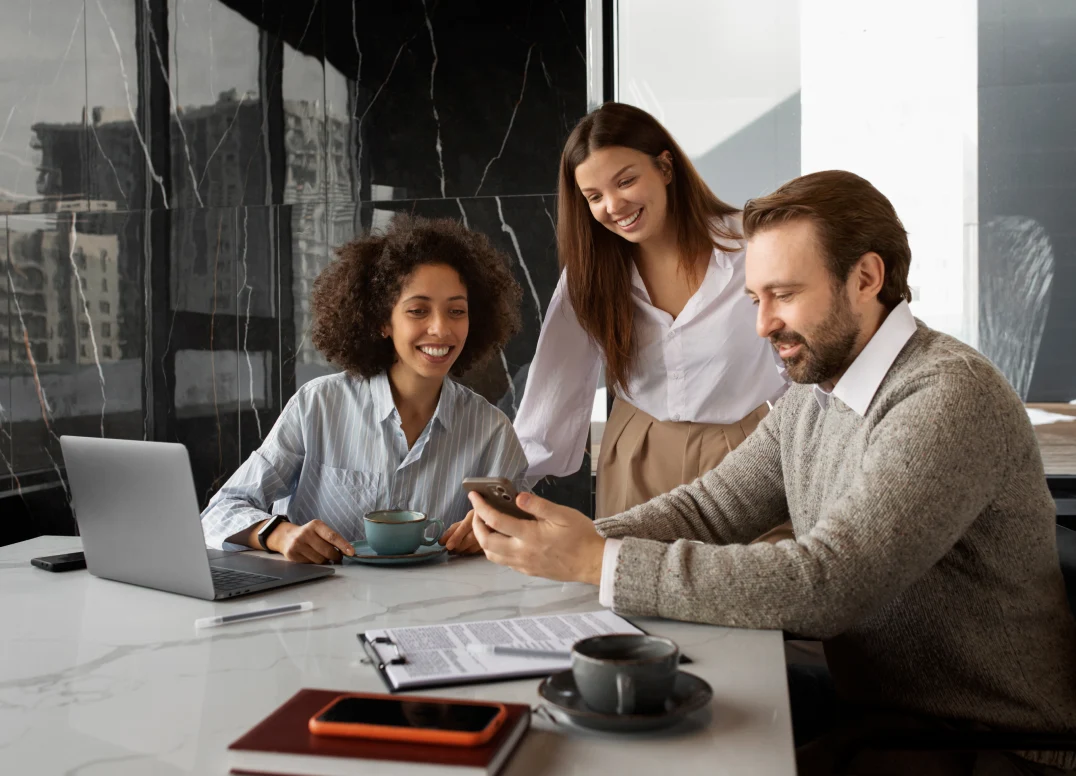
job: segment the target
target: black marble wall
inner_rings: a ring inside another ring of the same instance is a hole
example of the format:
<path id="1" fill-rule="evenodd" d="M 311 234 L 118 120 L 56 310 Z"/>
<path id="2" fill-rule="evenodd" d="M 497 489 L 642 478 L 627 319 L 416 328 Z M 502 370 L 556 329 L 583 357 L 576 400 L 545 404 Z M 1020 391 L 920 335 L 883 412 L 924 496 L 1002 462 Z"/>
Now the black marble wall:
<path id="1" fill-rule="evenodd" d="M 458 218 L 487 233 L 508 255 L 524 291 L 524 330 L 498 358 L 465 380 L 512 416 L 557 274 L 554 231 L 556 164 L 566 134 L 586 109 L 585 4 L 584 0 L 380 0 L 168 0 L 8 0 L 0 48 L 0 435 L 1 544 L 71 522 L 58 437 L 64 433 L 183 442 L 190 451 L 199 498 L 204 502 L 264 438 L 287 399 L 308 379 L 333 371 L 308 342 L 310 285 L 337 245 L 403 211 Z M 590 510 L 589 461 L 578 477 L 544 485 L 556 498 Z"/>

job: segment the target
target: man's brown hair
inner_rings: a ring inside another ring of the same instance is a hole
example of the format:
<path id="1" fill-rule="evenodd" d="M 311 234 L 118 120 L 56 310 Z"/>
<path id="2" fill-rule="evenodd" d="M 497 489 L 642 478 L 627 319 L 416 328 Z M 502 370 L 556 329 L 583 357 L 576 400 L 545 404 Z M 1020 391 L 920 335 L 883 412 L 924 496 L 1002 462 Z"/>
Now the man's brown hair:
<path id="1" fill-rule="evenodd" d="M 886 275 L 877 299 L 890 311 L 903 300 L 910 302 L 913 298 L 907 281 L 911 257 L 906 231 L 890 201 L 867 180 L 848 171 L 830 170 L 810 174 L 791 180 L 769 195 L 748 201 L 744 208 L 743 227 L 746 240 L 764 230 L 800 219 L 813 222 L 819 246 L 830 270 L 838 282 L 845 283 L 852 269 L 864 254 L 874 251 L 883 259 Z"/>

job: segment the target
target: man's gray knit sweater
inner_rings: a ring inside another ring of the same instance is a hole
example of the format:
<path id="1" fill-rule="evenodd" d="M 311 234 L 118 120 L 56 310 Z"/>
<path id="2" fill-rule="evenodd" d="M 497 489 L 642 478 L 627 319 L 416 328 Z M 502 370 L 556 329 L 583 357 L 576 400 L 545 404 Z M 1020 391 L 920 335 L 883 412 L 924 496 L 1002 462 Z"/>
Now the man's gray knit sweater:
<path id="1" fill-rule="evenodd" d="M 1022 403 L 997 369 L 976 351 L 919 323 L 862 417 L 832 396 L 823 411 L 809 386 L 793 386 L 751 436 L 714 469 L 692 483 L 595 525 L 604 537 L 625 537 L 617 559 L 613 603 L 617 612 L 750 628 L 777 629 L 824 641 L 827 660 L 841 698 L 854 703 L 1012 729 L 1051 731 L 1076 730 L 1076 627 L 1066 601 L 1055 543 L 1055 509 L 1046 485 L 1039 449 Z M 776 543 L 746 543 L 790 518 L 797 538 Z M 1059 755 L 1044 759 L 1058 765 L 1076 765 L 1076 756 Z"/>

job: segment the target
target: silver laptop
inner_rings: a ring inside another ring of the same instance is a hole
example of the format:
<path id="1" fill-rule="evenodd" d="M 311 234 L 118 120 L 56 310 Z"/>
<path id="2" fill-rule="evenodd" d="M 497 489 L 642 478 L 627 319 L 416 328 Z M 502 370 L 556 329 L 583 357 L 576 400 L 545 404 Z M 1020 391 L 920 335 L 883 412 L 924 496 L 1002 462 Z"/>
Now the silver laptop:
<path id="1" fill-rule="evenodd" d="M 219 600 L 332 575 L 334 568 L 264 558 L 247 553 L 206 550 L 188 452 L 182 444 L 62 436 L 60 440 L 88 569 L 95 576 L 209 600 Z"/>

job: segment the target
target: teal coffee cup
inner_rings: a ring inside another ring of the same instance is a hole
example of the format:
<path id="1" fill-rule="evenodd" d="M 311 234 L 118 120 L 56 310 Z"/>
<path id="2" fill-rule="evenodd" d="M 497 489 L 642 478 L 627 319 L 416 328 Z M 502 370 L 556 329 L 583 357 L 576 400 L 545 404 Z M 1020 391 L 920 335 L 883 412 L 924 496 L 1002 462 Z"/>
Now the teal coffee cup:
<path id="1" fill-rule="evenodd" d="M 379 555 L 406 555 L 414 553 L 420 546 L 432 546 L 437 542 L 444 529 L 443 523 L 440 519 L 429 520 L 425 514 L 417 511 L 395 510 L 384 510 L 367 513 L 364 518 L 365 533 L 367 542 L 372 550 Z"/>

